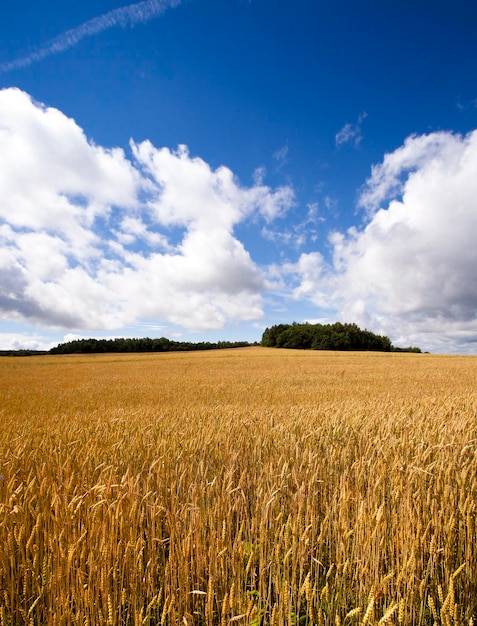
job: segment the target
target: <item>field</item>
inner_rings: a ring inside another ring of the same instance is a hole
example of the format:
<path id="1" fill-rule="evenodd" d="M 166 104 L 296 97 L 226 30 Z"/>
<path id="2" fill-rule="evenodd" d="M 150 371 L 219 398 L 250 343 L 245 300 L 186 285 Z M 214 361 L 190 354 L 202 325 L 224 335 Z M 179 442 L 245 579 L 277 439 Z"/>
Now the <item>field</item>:
<path id="1" fill-rule="evenodd" d="M 156 625 L 361 625 L 386 624 L 455 626 L 477 624 L 477 358 L 386 353 L 339 353 L 247 348 L 193 353 L 0 358 L 0 626 L 73 624 L 97 626 Z"/>

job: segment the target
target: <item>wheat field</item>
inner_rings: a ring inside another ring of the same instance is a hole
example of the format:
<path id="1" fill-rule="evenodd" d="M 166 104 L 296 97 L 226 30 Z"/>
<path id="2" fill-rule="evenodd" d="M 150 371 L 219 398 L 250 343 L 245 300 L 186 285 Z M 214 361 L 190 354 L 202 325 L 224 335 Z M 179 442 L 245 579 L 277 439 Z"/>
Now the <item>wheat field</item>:
<path id="1" fill-rule="evenodd" d="M 305 352 L 255 347 L 194 353 L 57 356 L 0 359 L 0 626 L 37 625 L 137 626 L 142 625 L 363 625 L 384 624 L 457 626 L 477 624 L 477 358 L 413 354 Z"/>

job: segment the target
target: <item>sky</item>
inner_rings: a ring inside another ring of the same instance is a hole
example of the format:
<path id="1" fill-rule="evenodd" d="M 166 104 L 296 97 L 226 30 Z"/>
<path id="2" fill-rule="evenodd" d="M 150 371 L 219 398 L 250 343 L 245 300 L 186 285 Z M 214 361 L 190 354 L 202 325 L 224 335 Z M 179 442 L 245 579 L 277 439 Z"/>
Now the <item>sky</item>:
<path id="1" fill-rule="evenodd" d="M 477 354 L 477 5 L 470 0 L 333 0 L 147 0 L 130 4 L 109 0 L 67 3 L 56 0 L 8 0 L 2 4 L 0 24 L 0 349 L 44 349 L 80 337 L 166 337 L 183 341 L 260 340 L 265 327 L 294 321 L 315 323 L 348 322 L 389 337 L 396 346 L 416 346 L 434 353 Z"/>

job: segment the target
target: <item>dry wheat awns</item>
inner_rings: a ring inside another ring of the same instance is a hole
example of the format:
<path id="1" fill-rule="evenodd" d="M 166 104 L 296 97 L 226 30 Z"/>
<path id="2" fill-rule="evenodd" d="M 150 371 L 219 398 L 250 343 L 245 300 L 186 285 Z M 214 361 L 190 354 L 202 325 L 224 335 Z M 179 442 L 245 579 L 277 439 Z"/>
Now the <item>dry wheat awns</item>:
<path id="1" fill-rule="evenodd" d="M 476 358 L 402 354 L 294 352 L 260 347 L 204 353 L 0 358 L 0 626 L 35 625 L 121 626 L 146 625 L 376 625 L 468 626 L 477 623 L 477 417 Z"/>

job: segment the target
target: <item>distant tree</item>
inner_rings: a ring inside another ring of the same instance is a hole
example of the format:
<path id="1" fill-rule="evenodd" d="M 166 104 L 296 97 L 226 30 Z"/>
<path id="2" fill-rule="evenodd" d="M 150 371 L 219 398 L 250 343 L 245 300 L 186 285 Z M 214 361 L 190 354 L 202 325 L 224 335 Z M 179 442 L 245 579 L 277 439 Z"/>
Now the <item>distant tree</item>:
<path id="1" fill-rule="evenodd" d="M 52 354 L 94 353 L 119 352 L 163 352 L 180 351 L 209 350 L 221 348 L 232 348 L 250 346 L 249 342 L 244 341 L 234 342 L 221 342 L 217 343 L 207 342 L 201 342 L 197 343 L 189 342 L 179 342 L 170 340 L 164 337 L 152 339 L 147 337 L 145 338 L 131 338 L 101 339 L 80 339 L 60 344 L 49 351 Z"/>
<path id="2" fill-rule="evenodd" d="M 277 347 L 277 339 L 281 333 L 285 331 L 292 326 L 289 324 L 279 324 L 270 328 L 266 328 L 262 336 L 261 345 L 267 347 Z"/>
<path id="3" fill-rule="evenodd" d="M 312 347 L 313 339 L 313 326 L 309 324 L 300 324 L 294 323 L 288 328 L 280 333 L 276 339 L 276 347 L 305 349 L 309 349 Z"/>
<path id="4" fill-rule="evenodd" d="M 400 352 L 417 353 L 422 353 L 422 350 L 418 347 L 411 347 L 413 346 L 407 347 L 395 347 L 393 346 L 392 350 L 396 352 Z"/>
<path id="5" fill-rule="evenodd" d="M 321 324 L 297 323 L 290 324 L 282 324 L 274 326 L 265 330 L 262 337 L 262 346 L 270 347 L 323 350 L 357 350 L 392 351 L 392 344 L 388 337 L 377 335 L 367 330 L 362 330 L 355 324 L 346 324 L 338 322 L 325 325 Z"/>

